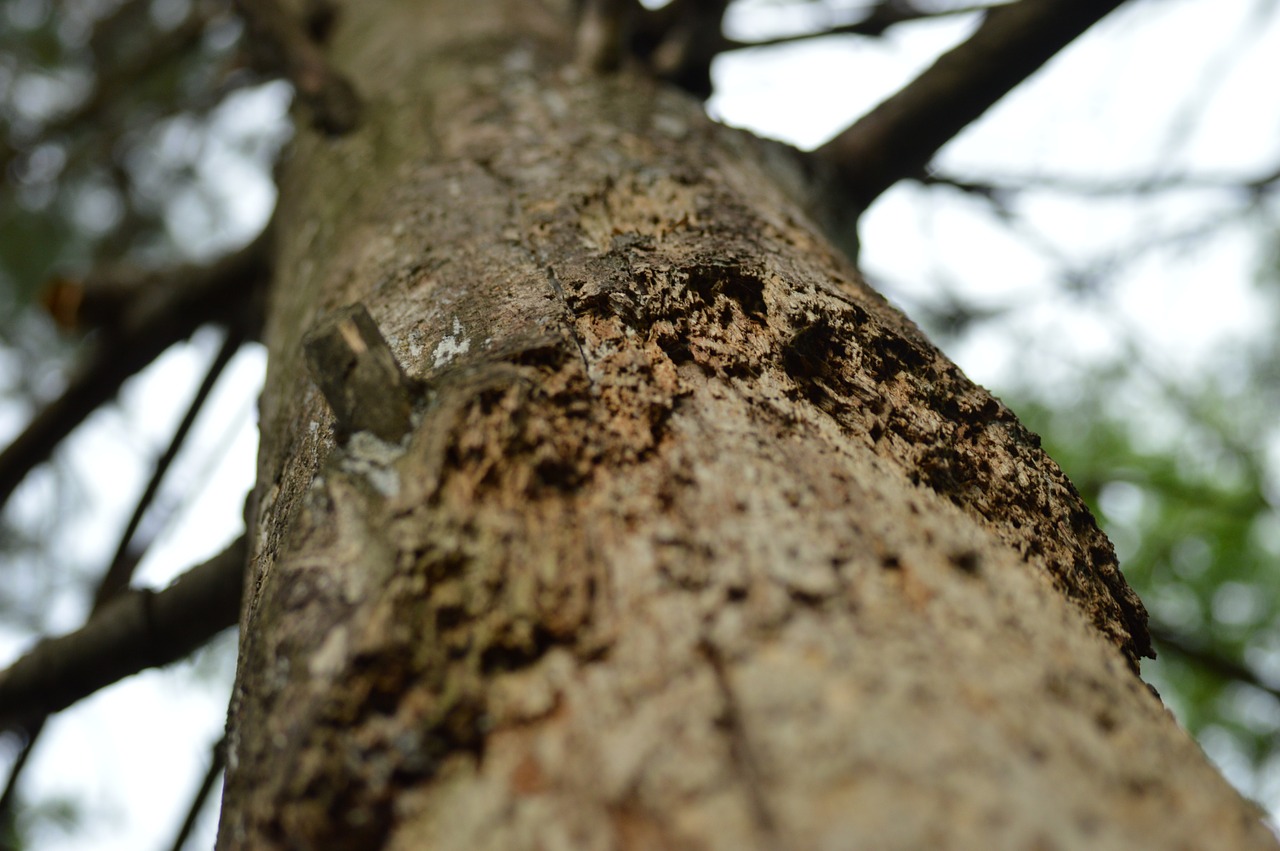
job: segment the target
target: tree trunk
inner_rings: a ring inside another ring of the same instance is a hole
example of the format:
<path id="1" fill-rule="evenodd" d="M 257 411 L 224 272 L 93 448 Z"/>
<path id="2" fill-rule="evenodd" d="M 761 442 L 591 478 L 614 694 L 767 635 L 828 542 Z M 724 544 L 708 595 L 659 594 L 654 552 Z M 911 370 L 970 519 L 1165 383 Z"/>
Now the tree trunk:
<path id="1" fill-rule="evenodd" d="M 361 4 L 341 23 L 332 52 L 367 101 L 361 129 L 336 141 L 303 133 L 287 165 L 281 200 L 255 522 L 219 847 L 348 849 L 1275 848 L 1255 809 L 1232 792 L 1135 674 L 1148 649 L 1144 611 L 1117 571 L 1112 549 L 1068 482 L 1006 408 L 968 380 L 874 292 L 818 233 L 814 184 L 781 148 L 710 123 L 686 97 L 628 74 L 597 78 L 572 69 L 567 22 L 532 0 Z M 328 405 L 305 371 L 302 340 L 328 313 L 362 301 L 419 387 L 413 430 L 398 445 L 363 432 L 336 435 Z"/>

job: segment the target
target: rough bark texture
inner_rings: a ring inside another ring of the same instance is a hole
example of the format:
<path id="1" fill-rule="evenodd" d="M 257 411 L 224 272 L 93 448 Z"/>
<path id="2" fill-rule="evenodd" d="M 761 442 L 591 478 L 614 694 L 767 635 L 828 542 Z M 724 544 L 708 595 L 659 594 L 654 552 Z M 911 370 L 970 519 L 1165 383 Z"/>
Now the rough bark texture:
<path id="1" fill-rule="evenodd" d="M 1148 645 L 1141 606 L 1118 574 L 1111 549 L 1068 482 L 1004 406 L 971 384 L 836 255 L 803 212 L 804 180 L 771 145 L 710 124 L 691 101 L 627 76 L 591 79 L 569 68 L 568 27 L 533 1 L 365 4 L 342 25 L 336 53 L 369 105 L 362 130 L 342 140 L 299 139 L 282 196 L 279 278 L 267 321 L 272 360 L 263 405 L 257 520 L 218 847 L 360 849 L 1273 848 L 1256 812 L 1224 783 L 1133 672 Z M 325 403 L 302 369 L 301 338 L 329 311 L 364 301 L 409 373 L 427 385 L 414 432 L 397 446 L 360 432 L 336 448 Z"/>

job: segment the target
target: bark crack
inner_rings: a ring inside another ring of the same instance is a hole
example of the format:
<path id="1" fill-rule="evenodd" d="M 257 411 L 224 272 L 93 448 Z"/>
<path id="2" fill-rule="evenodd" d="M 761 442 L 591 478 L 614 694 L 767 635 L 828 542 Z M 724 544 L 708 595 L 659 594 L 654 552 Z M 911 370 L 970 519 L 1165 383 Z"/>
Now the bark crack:
<path id="1" fill-rule="evenodd" d="M 518 239 L 518 244 L 529 256 L 532 261 L 543 268 L 557 300 L 565 311 L 568 329 L 583 365 L 589 385 L 595 385 L 590 362 L 586 354 L 581 337 L 575 324 L 576 315 L 557 276 L 544 248 L 534 244 L 524 208 L 520 202 L 517 182 L 485 159 L 475 159 L 475 163 L 485 173 L 501 184 L 511 195 L 511 211 L 519 232 L 523 236 Z"/>
<path id="2" fill-rule="evenodd" d="M 778 842 L 777 820 L 764 792 L 760 767 L 751 745 L 735 693 L 729 680 L 727 661 L 722 652 L 705 638 L 699 644 L 699 650 L 710 665 L 724 708 L 717 722 L 729 740 L 731 760 L 745 788 L 752 818 L 758 830 L 767 838 L 766 847 L 781 847 Z"/>
<path id="3" fill-rule="evenodd" d="M 548 262 L 544 266 L 549 281 L 558 299 L 569 317 L 568 327 L 583 364 L 587 379 L 589 384 L 594 385 L 594 380 L 590 363 L 583 347 L 581 338 L 573 322 L 575 315 L 570 305 L 563 288 L 552 266 Z"/>

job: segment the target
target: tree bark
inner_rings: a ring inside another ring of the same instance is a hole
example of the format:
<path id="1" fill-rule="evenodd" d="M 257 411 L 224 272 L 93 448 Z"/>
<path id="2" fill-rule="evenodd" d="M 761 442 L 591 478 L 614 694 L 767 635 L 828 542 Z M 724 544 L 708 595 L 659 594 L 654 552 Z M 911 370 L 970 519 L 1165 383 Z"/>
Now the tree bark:
<path id="1" fill-rule="evenodd" d="M 1255 809 L 1230 789 L 1135 674 L 1149 646 L 1143 609 L 1118 572 L 1112 550 L 1068 481 L 1003 405 L 973 385 L 860 278 L 819 233 L 820 192 L 781 148 L 713 124 L 683 95 L 626 74 L 595 78 L 571 67 L 568 22 L 539 2 L 449 2 L 363 4 L 340 25 L 332 55 L 365 100 L 361 130 L 338 141 L 303 132 L 287 166 L 278 218 L 277 277 L 266 321 L 271 364 L 262 400 L 262 445 L 219 848 L 430 849 L 1135 848 L 1276 847 Z M 364 303 L 421 393 L 411 433 L 397 445 L 362 432 L 336 438 L 326 403 L 304 370 L 302 337 L 335 309 Z"/>

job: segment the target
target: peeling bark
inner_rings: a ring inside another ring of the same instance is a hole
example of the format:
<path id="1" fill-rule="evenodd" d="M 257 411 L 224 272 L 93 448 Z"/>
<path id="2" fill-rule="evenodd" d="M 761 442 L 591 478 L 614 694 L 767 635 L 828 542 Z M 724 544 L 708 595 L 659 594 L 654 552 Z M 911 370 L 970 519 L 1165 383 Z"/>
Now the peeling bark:
<path id="1" fill-rule="evenodd" d="M 626 75 L 597 79 L 572 68 L 569 26 L 525 0 L 478 11 L 474 2 L 368 8 L 335 34 L 336 60 L 366 97 L 361 129 L 338 141 L 303 135 L 289 165 L 279 213 L 279 279 L 266 323 L 270 351 L 253 541 L 219 848 L 612 848 L 1274 848 L 1257 812 L 1226 785 L 1134 673 L 1148 646 L 1143 609 L 1119 574 L 1111 548 L 1065 477 L 1003 405 L 969 382 L 829 246 L 808 213 L 805 177 L 769 144 L 711 124 L 687 98 Z M 421 392 L 412 433 L 397 445 L 362 431 L 336 442 L 325 401 L 303 373 L 302 337 L 335 309 L 362 301 Z"/>

